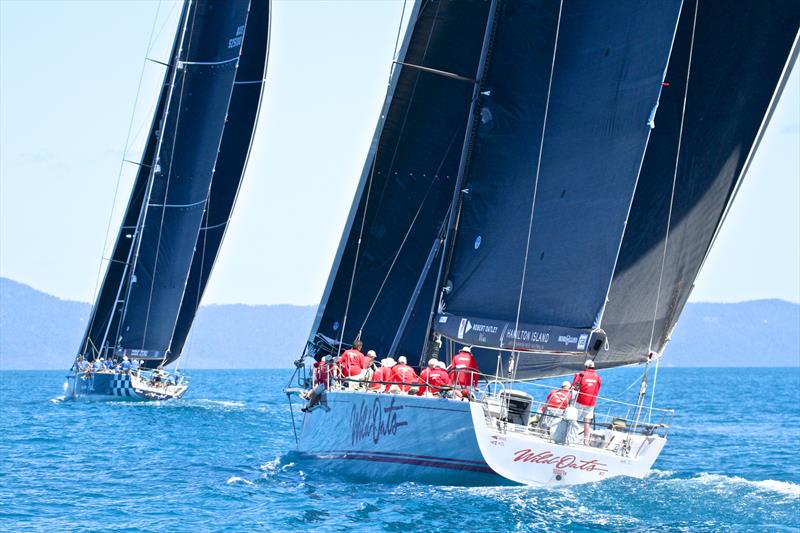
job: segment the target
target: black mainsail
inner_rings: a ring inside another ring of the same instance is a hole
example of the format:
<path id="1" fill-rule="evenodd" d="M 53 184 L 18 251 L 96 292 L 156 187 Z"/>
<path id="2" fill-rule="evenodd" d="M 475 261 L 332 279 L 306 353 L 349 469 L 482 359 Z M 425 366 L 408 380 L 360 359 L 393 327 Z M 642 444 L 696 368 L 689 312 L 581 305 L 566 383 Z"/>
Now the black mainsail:
<path id="1" fill-rule="evenodd" d="M 498 355 L 506 359 L 518 351 L 515 376 L 523 379 L 564 374 L 581 367 L 587 354 L 602 368 L 647 361 L 651 351 L 662 351 L 767 123 L 787 72 L 796 58 L 800 5 L 789 0 L 766 4 L 753 0 L 685 2 L 492 1 L 458 2 L 420 0 L 416 5 L 362 178 L 309 341 L 330 347 L 361 335 L 366 346 L 381 353 L 421 355 L 429 332 L 474 346 L 481 368 L 494 368 Z"/>
<path id="2" fill-rule="evenodd" d="M 144 360 L 146 367 L 160 366 L 178 358 L 207 281 L 238 191 L 252 138 L 263 84 L 269 33 L 269 3 L 265 0 L 189 0 L 184 4 L 159 101 L 120 232 L 79 353 L 91 360 L 100 354 L 131 355 Z"/>
<path id="3" fill-rule="evenodd" d="M 333 340 L 351 341 L 360 334 L 371 347 L 381 353 L 388 353 L 419 277 L 443 224 L 452 196 L 468 119 L 490 5 L 489 1 L 423 0 L 414 5 L 406 35 L 394 67 L 387 96 L 347 223 L 309 340 L 313 343 L 319 334 Z M 425 340 L 431 296 L 425 296 L 413 310 L 398 350 L 403 353 L 420 353 Z M 425 294 L 433 294 L 435 279 L 434 275 L 425 281 Z"/>

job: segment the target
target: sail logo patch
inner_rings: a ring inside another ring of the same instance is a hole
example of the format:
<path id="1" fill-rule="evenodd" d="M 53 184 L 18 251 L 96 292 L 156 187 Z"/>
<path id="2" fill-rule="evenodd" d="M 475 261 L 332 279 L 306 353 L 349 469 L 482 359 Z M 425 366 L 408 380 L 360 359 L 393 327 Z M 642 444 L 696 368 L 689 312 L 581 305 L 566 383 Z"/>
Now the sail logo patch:
<path id="1" fill-rule="evenodd" d="M 581 334 L 578 340 L 577 347 L 578 350 L 584 350 L 586 347 L 588 339 L 588 335 L 586 334 Z"/>
<path id="2" fill-rule="evenodd" d="M 573 336 L 569 335 L 562 335 L 558 336 L 558 342 L 562 343 L 566 345 L 575 344 L 578 342 L 578 337 Z"/>
<path id="3" fill-rule="evenodd" d="M 462 318 L 459 325 L 458 332 L 458 336 L 457 334 L 458 339 L 463 339 L 463 338 L 468 320 L 466 318 Z"/>
<path id="4" fill-rule="evenodd" d="M 245 27 L 246 26 L 242 25 L 237 28 L 236 33 L 236 37 L 232 38 L 228 40 L 228 47 L 229 49 L 237 47 L 241 45 L 242 43 Z"/>

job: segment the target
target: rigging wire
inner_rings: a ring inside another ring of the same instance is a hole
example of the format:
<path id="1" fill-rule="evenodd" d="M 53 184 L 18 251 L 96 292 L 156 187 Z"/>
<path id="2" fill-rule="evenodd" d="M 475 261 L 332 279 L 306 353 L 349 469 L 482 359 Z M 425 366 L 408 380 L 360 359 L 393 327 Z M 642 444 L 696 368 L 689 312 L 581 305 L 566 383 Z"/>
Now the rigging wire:
<path id="1" fill-rule="evenodd" d="M 685 85 L 678 139 L 673 175 L 672 187 L 665 234 L 661 265 L 654 309 L 649 346 L 649 351 L 652 352 L 656 323 L 658 315 L 663 278 L 665 268 L 670 228 L 673 210 L 675 193 L 682 146 L 685 114 L 687 105 L 688 93 L 692 64 L 696 25 L 699 0 L 695 0 L 695 5 L 690 43 Z M 660 359 L 658 356 L 655 367 L 650 405 L 650 411 L 652 411 Z M 650 414 L 648 414 L 648 423 L 650 420 Z"/>
<path id="2" fill-rule="evenodd" d="M 459 127 L 454 133 L 448 145 L 433 177 L 407 230 L 383 280 L 360 327 L 361 332 L 363 330 L 381 294 L 384 287 L 387 282 L 415 224 L 433 188 L 434 184 L 438 182 L 441 170 L 448 156 L 461 129 Z"/>
<path id="3" fill-rule="evenodd" d="M 545 135 L 547 123 L 553 78 L 554 74 L 560 28 L 563 10 L 563 0 L 560 1 L 559 10 L 554 42 L 554 47 L 551 62 L 546 101 L 538 155 L 532 200 L 526 247 L 515 321 L 515 330 L 512 348 L 512 359 L 516 348 L 523 295 L 528 263 L 535 209 L 535 205 L 538 188 Z M 512 377 L 516 378 L 518 364 L 514 364 Z"/>
<path id="4" fill-rule="evenodd" d="M 358 263 L 370 198 L 378 154 L 378 148 L 376 147 L 368 180 L 365 200 L 364 211 L 362 218 L 353 265 L 346 303 L 338 345 L 340 350 L 344 338 L 345 330 Z M 409 104 L 406 109 L 403 121 L 395 146 L 391 161 L 388 167 L 387 175 L 391 174 L 400 144 L 400 139 L 402 139 L 410 110 L 419 80 L 419 73 L 414 84 L 409 100 Z M 435 26 L 436 16 L 434 16 L 434 22 L 431 27 L 423 54 L 423 61 L 427 54 L 429 46 Z M 384 187 L 378 202 L 378 208 L 381 205 L 384 197 L 389 180 L 385 180 Z M 360 339 L 362 331 L 360 329 L 356 338 Z M 437 10 L 435 15 L 438 15 L 439 5 L 437 5 Z M 399 26 L 402 27 L 402 15 Z M 380 136 L 377 144 L 380 145 Z M 397 51 L 396 48 L 394 54 L 396 55 Z"/>
<path id="5" fill-rule="evenodd" d="M 142 239 L 142 232 L 151 198 L 154 180 L 155 180 L 155 165 L 153 165 L 148 182 L 148 187 L 140 216 L 140 221 L 142 228 L 139 232 L 135 246 L 135 253 L 130 271 L 129 277 L 135 276 L 136 267 L 138 263 L 139 255 Z M 176 64 L 173 69 L 169 92 L 165 102 L 166 107 L 163 115 L 165 123 L 169 113 L 171 100 L 175 87 L 178 69 Z M 189 21 L 187 13 L 183 22 L 183 27 L 180 31 L 180 40 L 175 50 L 176 57 L 179 57 L 184 45 Z M 123 312 L 118 324 L 117 339 L 119 335 L 128 310 L 129 301 L 132 290 L 132 283 L 128 283 L 127 292 L 124 303 Z M 155 150 L 154 155 L 155 160 L 158 160 L 160 151 L 163 141 L 163 135 L 161 135 Z M 192 0 L 187 0 L 185 10 L 191 4 Z M 193 12 L 192 29 L 194 26 L 195 16 L 196 12 Z M 147 323 L 145 323 L 143 342 L 146 335 Z M 149 313 L 149 304 L 148 302 L 148 315 Z M 180 89 L 183 90 L 183 84 Z"/>
<path id="6" fill-rule="evenodd" d="M 133 106 L 127 132 L 121 161 L 119 167 L 112 203 L 103 244 L 104 251 L 107 246 L 113 220 L 114 210 L 116 205 L 127 152 L 130 146 L 133 127 L 136 114 L 136 109 L 141 91 L 148 56 L 151 49 L 162 1 L 159 0 L 152 24 L 145 55 L 143 60 Z M 95 287 L 93 291 L 93 300 L 96 304 L 99 294 L 100 286 L 102 275 L 103 265 L 106 260 L 104 252 L 101 252 L 101 258 L 99 262 Z M 87 330 L 85 342 L 81 349 L 81 353 L 85 352 L 89 342 L 94 343 L 90 340 L 92 328 L 96 319 L 96 309 L 94 309 Z"/>
<path id="7" fill-rule="evenodd" d="M 367 191 L 365 199 L 364 211 L 362 217 L 358 240 L 351 275 L 346 303 L 338 345 L 338 349 L 341 350 L 352 294 L 359 257 L 368 210 L 370 196 L 377 156 L 373 156 L 372 166 L 367 185 Z M 355 339 L 360 339 L 361 335 L 361 330 Z"/>
<path id="8" fill-rule="evenodd" d="M 400 37 L 407 4 L 407 0 L 404 0 L 400 18 L 397 31 L 395 46 L 394 45 L 393 59 L 397 60 L 397 52 L 400 40 Z M 393 70 L 394 66 L 393 62 L 390 70 Z"/>
<path id="9" fill-rule="evenodd" d="M 160 252 L 160 246 L 163 234 L 165 217 L 168 207 L 167 205 L 173 166 L 175 149 L 177 142 L 180 124 L 182 104 L 185 91 L 185 86 L 188 73 L 185 66 L 181 81 L 181 87 L 178 96 L 178 106 L 175 118 L 174 134 L 170 148 L 169 159 L 169 167 L 167 173 L 164 193 L 164 197 L 158 233 L 155 258 L 153 264 L 153 272 L 151 281 L 144 327 L 142 337 L 141 349 L 143 349 L 146 341 L 153 296 Z M 191 26 L 188 31 L 189 37 L 186 47 L 186 51 L 187 59 L 192 42 L 197 15 L 196 9 L 193 14 Z M 160 155 L 156 152 L 156 160 L 160 159 Z M 155 181 L 155 170 L 152 177 Z M 178 69 L 176 64 L 176 75 Z M 148 198 L 148 205 L 151 199 Z M 203 203 L 207 203 L 207 199 Z"/>

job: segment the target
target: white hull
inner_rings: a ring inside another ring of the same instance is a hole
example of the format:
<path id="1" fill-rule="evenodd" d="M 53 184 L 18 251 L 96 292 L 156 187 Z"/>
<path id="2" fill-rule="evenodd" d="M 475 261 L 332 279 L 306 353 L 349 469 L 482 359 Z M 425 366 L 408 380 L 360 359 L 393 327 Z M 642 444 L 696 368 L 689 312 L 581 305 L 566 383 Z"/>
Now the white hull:
<path id="1" fill-rule="evenodd" d="M 533 434 L 525 427 L 499 422 L 495 416 L 490 415 L 484 403 L 471 401 L 470 406 L 473 425 L 483 458 L 492 469 L 500 475 L 515 482 L 530 485 L 553 487 L 594 482 L 618 476 L 641 478 L 648 473 L 666 443 L 666 438 L 661 436 L 624 433 L 608 429 L 593 433 L 596 446 L 584 446 L 583 442 L 572 444 L 557 444 L 545 436 Z"/>
<path id="2" fill-rule="evenodd" d="M 437 484 L 458 485 L 501 485 L 506 481 L 494 473 L 482 458 L 472 427 L 468 402 L 449 399 L 341 390 L 325 392 L 322 405 L 303 415 L 297 450 L 307 459 L 313 459 L 319 467 L 359 479 L 393 482 L 408 480 Z"/>
<path id="3" fill-rule="evenodd" d="M 407 481 L 452 485 L 497 485 L 515 483 L 553 487 L 593 482 L 617 476 L 643 477 L 650 469 L 667 441 L 663 436 L 612 432 L 604 441 L 609 446 L 600 448 L 578 444 L 564 445 L 530 433 L 527 427 L 506 424 L 499 430 L 495 416 L 487 416 L 482 402 L 359 391 L 335 390 L 324 393 L 320 405 L 303 415 L 298 438 L 298 450 L 303 458 L 315 460 L 318 467 L 351 477 L 372 481 L 398 482 Z M 631 440 L 625 445 L 623 437 Z"/>

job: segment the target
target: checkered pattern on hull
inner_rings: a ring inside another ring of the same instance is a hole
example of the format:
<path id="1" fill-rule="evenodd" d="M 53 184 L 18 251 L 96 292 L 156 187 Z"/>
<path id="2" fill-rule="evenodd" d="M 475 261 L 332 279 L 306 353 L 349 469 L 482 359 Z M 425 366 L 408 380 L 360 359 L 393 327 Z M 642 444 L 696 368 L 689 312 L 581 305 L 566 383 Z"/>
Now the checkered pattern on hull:
<path id="1" fill-rule="evenodd" d="M 137 396 L 135 393 L 131 384 L 130 376 L 127 374 L 118 374 L 113 376 L 111 383 L 109 387 L 109 391 L 112 396 L 123 397 L 132 397 Z"/>

